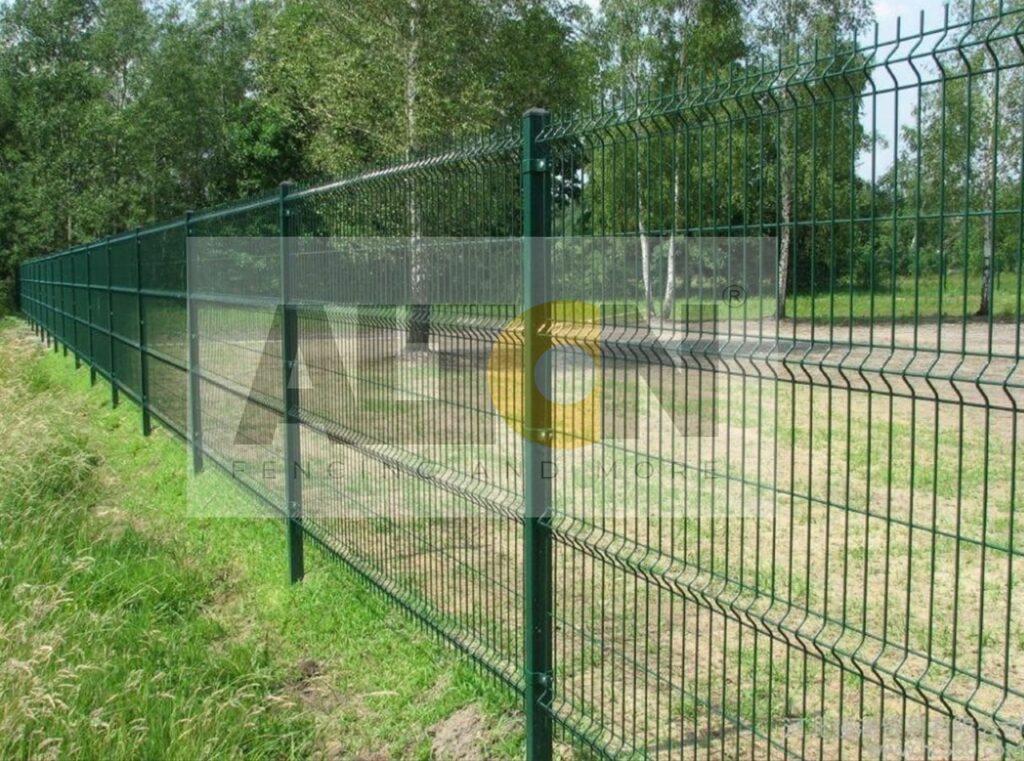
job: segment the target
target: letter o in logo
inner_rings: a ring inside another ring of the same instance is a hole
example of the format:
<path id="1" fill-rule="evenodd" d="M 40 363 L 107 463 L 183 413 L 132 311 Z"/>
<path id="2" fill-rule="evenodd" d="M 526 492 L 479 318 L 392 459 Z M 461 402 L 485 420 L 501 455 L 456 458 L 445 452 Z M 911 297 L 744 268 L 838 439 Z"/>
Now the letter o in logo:
<path id="1" fill-rule="evenodd" d="M 511 321 L 494 340 L 487 366 L 488 389 L 493 406 L 511 428 L 521 436 L 553 449 L 569 449 L 590 446 L 600 440 L 602 428 L 601 348 L 601 310 L 596 304 L 579 301 L 556 301 L 534 307 Z M 592 387 L 586 395 L 570 403 L 560 403 L 546 398 L 537 386 L 534 367 L 524 372 L 524 327 L 528 315 L 534 317 L 549 346 L 548 352 L 564 347 L 583 352 L 593 365 L 594 378 Z M 534 402 L 549 405 L 552 433 L 550 440 L 542 440 L 537 432 L 524 430 L 526 393 L 533 394 Z M 528 378 L 528 388 L 523 387 L 524 377 Z"/>

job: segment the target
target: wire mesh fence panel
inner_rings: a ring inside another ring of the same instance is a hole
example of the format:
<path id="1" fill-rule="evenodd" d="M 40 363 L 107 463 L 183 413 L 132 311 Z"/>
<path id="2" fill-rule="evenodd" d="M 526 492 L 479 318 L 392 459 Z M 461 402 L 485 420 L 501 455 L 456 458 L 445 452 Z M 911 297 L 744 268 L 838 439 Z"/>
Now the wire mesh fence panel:
<path id="1" fill-rule="evenodd" d="M 554 251 L 554 278 L 566 295 L 598 306 L 567 313 L 554 332 L 568 350 L 560 381 L 594 388 L 601 401 L 565 406 L 555 434 L 565 449 L 555 486 L 557 665 L 552 711 L 567 731 L 609 751 L 664 757 L 999 757 L 1021 742 L 1023 605 L 1012 593 L 1020 549 L 1017 425 L 1020 421 L 1021 95 L 1020 13 L 863 47 L 837 46 L 782 68 L 756 67 L 665 100 L 624 104 L 613 112 L 556 123 L 548 130 L 556 187 L 555 230 L 566 242 Z M 909 137 L 887 146 L 876 130 L 884 113 Z M 749 236 L 772 240 L 768 247 L 736 245 Z M 1013 118 L 997 106 L 1017 103 Z"/>
<path id="2" fill-rule="evenodd" d="M 1018 590 L 1024 543 L 1020 482 L 1022 246 L 1024 227 L 1024 11 L 978 9 L 973 17 L 870 42 L 829 40 L 786 61 L 755 61 L 721 76 L 683 83 L 680 92 L 553 120 L 528 112 L 520 134 L 504 133 L 325 184 L 295 187 L 23 263 L 18 277 L 22 310 L 35 324 L 192 443 L 195 467 L 216 463 L 287 520 L 292 578 L 302 575 L 302 537 L 311 538 L 524 697 L 528 754 L 546 758 L 555 734 L 594 756 L 670 758 L 1015 758 L 1024 746 L 1024 604 Z"/>
<path id="3" fill-rule="evenodd" d="M 106 378 L 111 379 L 111 341 L 110 337 L 111 325 L 111 296 L 109 288 L 109 266 L 108 249 L 105 242 L 92 245 L 89 251 L 89 266 L 93 354 L 93 364 Z"/>
<path id="4" fill-rule="evenodd" d="M 119 384 L 137 401 L 141 400 L 140 352 L 138 348 L 140 335 L 139 326 L 140 322 L 138 288 L 137 241 L 134 234 L 127 234 L 110 240 L 107 245 L 109 268 L 108 295 L 109 305 L 111 368 Z"/>
<path id="5" fill-rule="evenodd" d="M 71 304 L 71 313 L 74 323 L 73 338 L 76 354 L 87 357 L 91 356 L 90 344 L 91 338 L 91 329 L 89 317 L 89 300 L 90 296 L 88 272 L 88 254 L 84 251 L 76 251 L 71 256 L 71 281 L 73 290 Z"/>
<path id="6" fill-rule="evenodd" d="M 284 512 L 282 430 L 284 421 L 281 381 L 281 325 L 278 303 L 280 268 L 276 241 L 280 234 L 276 197 L 269 195 L 247 203 L 192 215 L 187 225 L 189 251 L 186 274 L 192 336 L 197 350 L 189 358 L 189 371 L 194 379 L 191 389 L 194 420 L 189 426 L 194 446 L 278 511 Z M 271 478 L 266 475 L 272 463 Z"/>
<path id="7" fill-rule="evenodd" d="M 522 643 L 518 485 L 510 460 L 517 458 L 517 439 L 501 426 L 490 402 L 486 366 L 492 340 L 517 312 L 515 269 L 519 251 L 506 245 L 518 232 L 518 143 L 514 136 L 461 146 L 445 154 L 320 188 L 298 189 L 288 196 L 289 231 L 294 238 L 290 261 L 302 386 L 298 393 L 302 461 L 308 470 L 303 482 L 303 527 L 509 684 L 519 685 Z"/>
<path id="8" fill-rule="evenodd" d="M 147 406 L 163 423 L 180 435 L 186 435 L 188 426 L 188 349 L 186 301 L 186 238 L 184 221 L 138 231 L 138 272 L 140 321 L 144 358 L 142 370 L 145 383 Z"/>

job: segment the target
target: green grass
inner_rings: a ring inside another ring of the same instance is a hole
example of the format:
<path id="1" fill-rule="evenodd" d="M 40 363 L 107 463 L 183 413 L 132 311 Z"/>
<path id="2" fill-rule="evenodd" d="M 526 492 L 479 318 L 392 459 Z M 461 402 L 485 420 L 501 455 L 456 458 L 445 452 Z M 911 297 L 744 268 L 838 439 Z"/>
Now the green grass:
<path id="1" fill-rule="evenodd" d="M 904 276 L 896 278 L 895 287 L 881 286 L 873 290 L 844 284 L 792 293 L 786 299 L 786 317 L 826 325 L 867 324 L 874 320 L 926 324 L 974 317 L 980 304 L 981 275 L 949 273 L 943 284 L 938 275 L 923 275 L 918 278 Z M 715 289 L 710 289 L 705 293 L 688 297 L 680 290 L 674 303 L 673 318 L 679 322 L 705 321 L 711 319 L 731 319 L 754 320 L 773 317 L 775 309 L 774 297 L 748 295 L 741 304 L 730 306 Z M 626 325 L 638 322 L 646 307 L 643 300 L 627 300 L 603 303 L 595 302 L 597 313 L 590 311 L 579 301 L 556 302 L 555 319 L 588 323 L 598 315 L 607 324 Z M 994 322 L 1018 319 L 1018 278 L 1014 272 L 999 272 L 994 285 L 991 309 Z M 435 307 L 433 313 L 439 317 L 502 317 L 506 312 L 487 311 L 482 307 L 444 305 Z M 718 305 L 717 313 L 712 312 L 712 305 Z M 660 298 L 655 297 L 656 307 L 660 304 Z"/>
<path id="2" fill-rule="evenodd" d="M 138 409 L 128 403 L 111 410 L 106 386 L 89 389 L 87 371 L 74 372 L 71 359 L 39 351 L 22 322 L 0 320 L 0 506 L 0 758 L 430 758 L 433 729 L 468 704 L 477 704 L 488 718 L 478 740 L 486 758 L 520 756 L 522 733 L 510 697 L 453 652 L 431 641 L 423 631 L 334 561 L 309 551 L 307 580 L 293 587 L 287 583 L 285 536 L 277 520 L 190 517 L 187 509 L 186 450 L 161 429 L 145 440 L 139 432 Z M 212 471 L 200 477 L 197 488 L 217 495 L 224 505 L 251 514 L 253 508 L 226 477 Z"/>
<path id="3" fill-rule="evenodd" d="M 943 285 L 938 276 L 906 277 L 897 278 L 895 288 L 882 288 L 874 291 L 837 286 L 832 294 L 825 288 L 823 293 L 809 294 L 798 294 L 787 299 L 787 314 L 798 319 L 812 319 L 819 323 L 869 321 L 873 319 L 894 319 L 898 321 L 925 322 L 939 318 L 957 320 L 975 315 L 980 302 L 981 275 L 970 275 L 965 279 L 963 273 L 950 273 Z M 996 321 L 1017 318 L 1018 281 L 1014 273 L 999 273 L 993 290 L 992 315 Z"/>
<path id="4" fill-rule="evenodd" d="M 838 285 L 831 289 L 823 288 L 816 292 L 804 291 L 789 295 L 786 300 L 786 313 L 788 317 L 820 324 L 868 323 L 874 320 L 925 324 L 939 320 L 961 320 L 973 317 L 979 307 L 981 288 L 981 276 L 972 274 L 965 278 L 962 273 L 949 274 L 943 285 L 937 275 L 897 278 L 895 288 L 883 287 L 874 290 Z M 1014 273 L 999 273 L 993 291 L 991 310 L 993 321 L 1003 321 L 1018 318 L 1018 279 Z M 741 304 L 732 308 L 722 303 L 719 319 L 758 319 L 774 315 L 775 304 L 772 298 L 749 297 Z M 676 320 L 685 321 L 694 317 L 686 315 L 686 300 L 681 298 L 675 305 L 674 315 Z"/>

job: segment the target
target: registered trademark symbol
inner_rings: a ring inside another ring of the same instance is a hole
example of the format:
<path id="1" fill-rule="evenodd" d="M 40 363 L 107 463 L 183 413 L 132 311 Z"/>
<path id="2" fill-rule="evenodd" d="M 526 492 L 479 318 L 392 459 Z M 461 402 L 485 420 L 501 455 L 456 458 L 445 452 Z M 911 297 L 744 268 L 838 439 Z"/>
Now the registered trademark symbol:
<path id="1" fill-rule="evenodd" d="M 729 302 L 730 306 L 734 307 L 744 303 L 746 299 L 746 292 L 744 288 L 737 284 L 730 284 L 723 289 L 721 293 L 723 300 Z"/>

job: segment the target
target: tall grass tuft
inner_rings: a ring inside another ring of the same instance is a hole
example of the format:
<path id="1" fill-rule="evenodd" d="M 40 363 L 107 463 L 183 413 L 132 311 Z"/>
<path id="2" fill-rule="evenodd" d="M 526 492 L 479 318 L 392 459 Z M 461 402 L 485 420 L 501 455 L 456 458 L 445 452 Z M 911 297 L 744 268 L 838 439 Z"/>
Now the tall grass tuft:
<path id="1" fill-rule="evenodd" d="M 271 658 L 263 641 L 253 641 L 224 630 L 207 612 L 215 593 L 215 572 L 153 534 L 118 507 L 116 477 L 107 472 L 82 423 L 82 400 L 51 381 L 46 366 L 12 354 L 26 348 L 2 344 L 0 348 L 0 495 L 0 715 L 0 758 L 275 758 L 304 755 L 312 735 L 308 718 L 283 696 L 286 675 Z"/>

